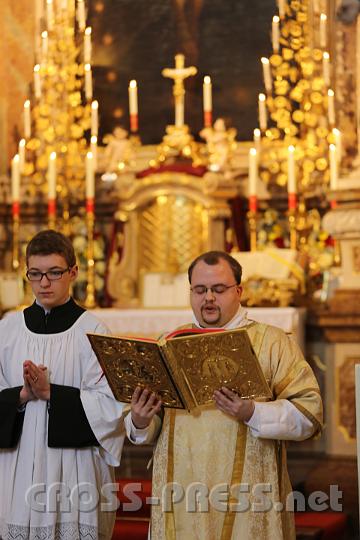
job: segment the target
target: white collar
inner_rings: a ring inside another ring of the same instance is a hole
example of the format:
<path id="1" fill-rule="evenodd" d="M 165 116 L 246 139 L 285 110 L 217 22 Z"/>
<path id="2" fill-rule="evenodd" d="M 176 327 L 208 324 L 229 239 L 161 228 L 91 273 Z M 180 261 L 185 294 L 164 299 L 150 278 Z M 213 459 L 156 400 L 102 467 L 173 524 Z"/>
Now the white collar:
<path id="1" fill-rule="evenodd" d="M 228 329 L 233 329 L 246 326 L 252 322 L 247 318 L 247 310 L 240 305 L 239 306 L 239 307 L 233 318 L 221 328 Z M 193 320 L 195 325 L 199 328 L 205 328 L 200 325 L 200 324 L 195 317 L 194 313 L 193 315 Z M 216 328 L 218 327 L 213 327 Z"/>

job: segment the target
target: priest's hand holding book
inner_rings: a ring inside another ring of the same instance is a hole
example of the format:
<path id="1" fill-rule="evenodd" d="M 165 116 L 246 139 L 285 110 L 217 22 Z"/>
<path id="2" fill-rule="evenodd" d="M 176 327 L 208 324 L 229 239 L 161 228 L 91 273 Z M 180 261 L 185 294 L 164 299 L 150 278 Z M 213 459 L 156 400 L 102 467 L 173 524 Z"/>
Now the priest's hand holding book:
<path id="1" fill-rule="evenodd" d="M 255 409 L 255 404 L 254 400 L 246 399 L 241 399 L 238 395 L 227 388 L 223 386 L 220 390 L 216 390 L 213 397 L 216 405 L 218 409 L 227 414 L 235 417 L 238 421 L 247 422 L 251 419 Z"/>
<path id="2" fill-rule="evenodd" d="M 148 389 L 137 386 L 133 394 L 131 402 L 131 416 L 132 422 L 137 429 L 144 429 L 149 426 L 153 417 L 160 412 L 162 402 L 158 398 L 156 394 Z"/>

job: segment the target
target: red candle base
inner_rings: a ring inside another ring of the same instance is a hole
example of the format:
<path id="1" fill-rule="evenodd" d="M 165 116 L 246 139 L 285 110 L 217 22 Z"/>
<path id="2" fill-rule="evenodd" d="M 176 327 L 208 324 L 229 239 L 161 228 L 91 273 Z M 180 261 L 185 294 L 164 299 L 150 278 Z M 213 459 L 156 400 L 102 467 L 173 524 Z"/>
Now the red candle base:
<path id="1" fill-rule="evenodd" d="M 48 214 L 49 218 L 51 217 L 55 217 L 56 215 L 56 200 L 54 199 L 48 199 Z"/>
<path id="2" fill-rule="evenodd" d="M 257 211 L 257 196 L 255 195 L 251 195 L 249 198 L 249 207 L 250 211 L 256 213 Z"/>
<path id="3" fill-rule="evenodd" d="M 288 206 L 289 210 L 296 210 L 297 206 L 297 197 L 296 193 L 288 193 Z"/>
<path id="4" fill-rule="evenodd" d="M 209 111 L 204 111 L 204 127 L 211 127 L 212 125 L 212 112 L 211 110 Z"/>
<path id="5" fill-rule="evenodd" d="M 20 206 L 19 201 L 14 201 L 12 204 L 12 215 L 15 219 L 15 217 L 19 217 L 20 213 Z"/>
<path id="6" fill-rule="evenodd" d="M 337 207 L 337 202 L 336 200 L 332 200 L 331 199 L 330 204 L 331 209 L 336 209 Z"/>
<path id="7" fill-rule="evenodd" d="M 86 201 L 86 213 L 94 213 L 94 198 L 87 198 Z"/>
<path id="8" fill-rule="evenodd" d="M 138 130 L 138 115 L 136 114 L 130 114 L 130 130 L 132 133 L 136 133 Z"/>

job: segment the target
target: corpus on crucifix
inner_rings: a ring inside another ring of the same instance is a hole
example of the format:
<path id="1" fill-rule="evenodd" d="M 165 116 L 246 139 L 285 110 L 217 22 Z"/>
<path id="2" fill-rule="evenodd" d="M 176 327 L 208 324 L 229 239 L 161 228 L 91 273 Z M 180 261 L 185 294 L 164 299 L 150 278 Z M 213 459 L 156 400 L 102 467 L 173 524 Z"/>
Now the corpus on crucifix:
<path id="1" fill-rule="evenodd" d="M 166 68 L 161 71 L 163 76 L 174 80 L 173 93 L 175 101 L 175 125 L 179 127 L 184 126 L 184 95 L 185 97 L 184 80 L 189 77 L 197 74 L 197 68 L 193 66 L 185 67 L 185 60 L 183 54 L 177 54 L 175 57 L 175 68 Z"/>

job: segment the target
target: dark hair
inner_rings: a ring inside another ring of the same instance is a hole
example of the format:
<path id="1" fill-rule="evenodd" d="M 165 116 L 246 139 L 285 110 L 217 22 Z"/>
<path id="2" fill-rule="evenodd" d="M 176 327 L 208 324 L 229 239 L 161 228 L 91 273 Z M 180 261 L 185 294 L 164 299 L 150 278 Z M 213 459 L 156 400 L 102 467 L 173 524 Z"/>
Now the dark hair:
<path id="1" fill-rule="evenodd" d="M 70 268 L 76 264 L 76 256 L 71 241 L 65 236 L 63 234 L 53 230 L 45 230 L 36 234 L 29 242 L 26 249 L 26 264 L 31 256 L 36 255 L 46 255 L 57 254 L 63 256 Z"/>
<path id="2" fill-rule="evenodd" d="M 222 251 L 209 251 L 198 256 L 190 265 L 188 269 L 188 277 L 190 284 L 193 270 L 197 263 L 202 261 L 209 265 L 214 265 L 218 264 L 221 259 L 228 263 L 232 271 L 237 284 L 240 285 L 241 281 L 242 273 L 242 268 L 238 261 L 231 256 L 227 253 Z"/>

